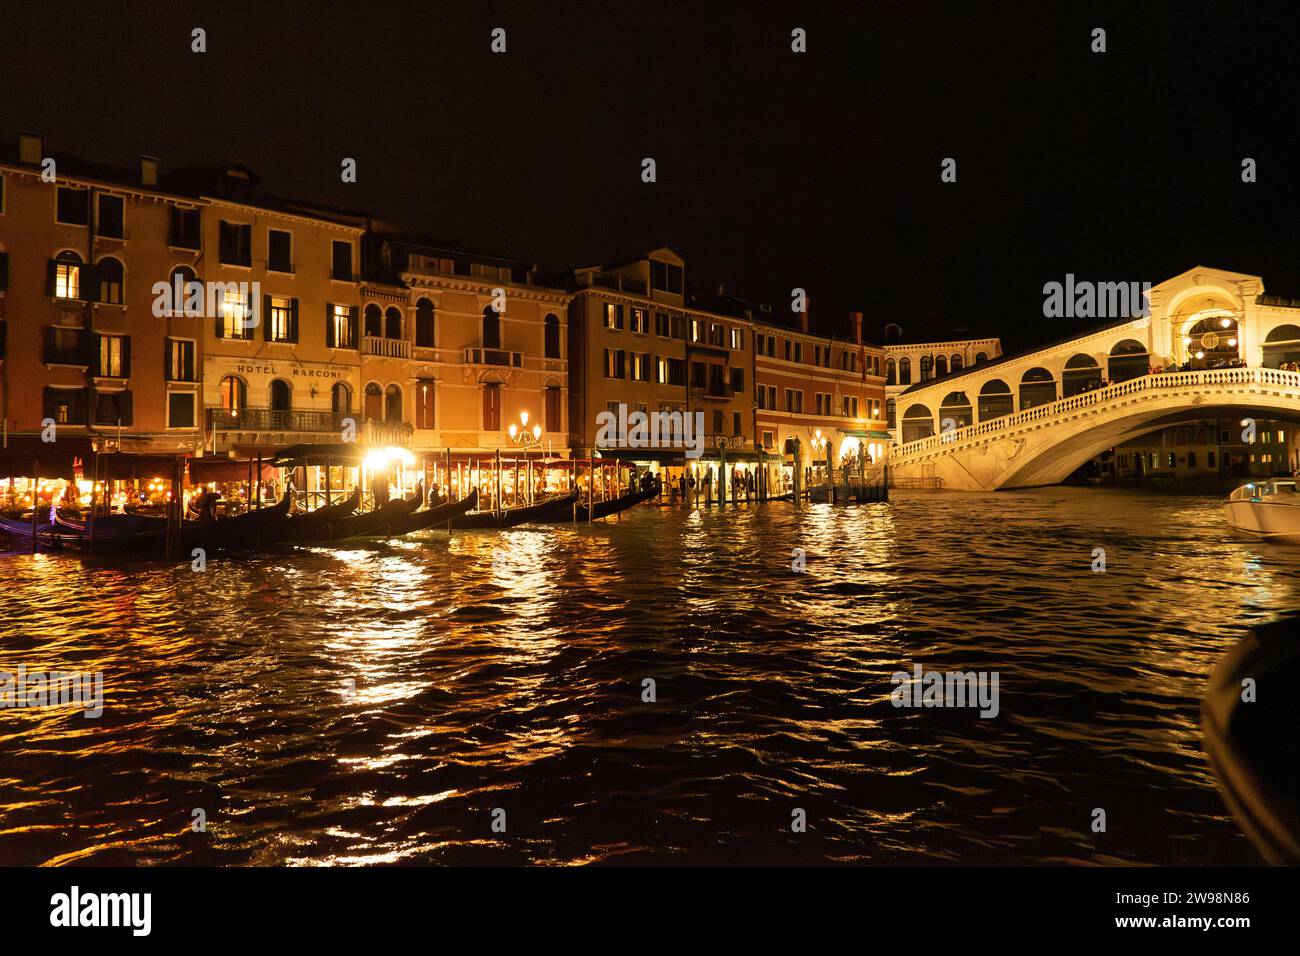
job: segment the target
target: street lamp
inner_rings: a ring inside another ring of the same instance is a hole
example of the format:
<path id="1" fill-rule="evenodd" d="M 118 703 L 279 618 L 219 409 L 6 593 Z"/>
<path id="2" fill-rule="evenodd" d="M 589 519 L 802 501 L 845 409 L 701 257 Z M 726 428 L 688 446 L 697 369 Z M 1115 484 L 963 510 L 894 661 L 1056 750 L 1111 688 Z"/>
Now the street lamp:
<path id="1" fill-rule="evenodd" d="M 520 414 L 520 421 L 518 425 L 512 423 L 507 430 L 511 441 L 518 446 L 526 450 L 541 445 L 542 426 L 536 422 L 530 430 L 528 427 L 529 413 L 523 410 Z M 531 504 L 533 500 L 533 479 L 532 458 L 528 457 L 528 499 Z M 518 465 L 516 460 L 515 491 L 515 500 L 518 501 L 518 486 L 519 482 Z"/>

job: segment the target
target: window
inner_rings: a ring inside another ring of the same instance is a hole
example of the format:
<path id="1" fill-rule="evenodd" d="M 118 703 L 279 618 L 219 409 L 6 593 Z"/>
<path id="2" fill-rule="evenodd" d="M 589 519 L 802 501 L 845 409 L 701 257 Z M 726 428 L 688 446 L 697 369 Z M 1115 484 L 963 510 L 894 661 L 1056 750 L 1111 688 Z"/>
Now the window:
<path id="1" fill-rule="evenodd" d="M 769 449 L 773 447 L 774 443 L 774 433 L 769 430 L 762 431 L 762 444 L 765 449 Z"/>
<path id="2" fill-rule="evenodd" d="M 435 425 L 435 381 L 430 379 L 418 379 L 415 388 L 415 427 L 419 429 L 433 429 Z"/>
<path id="3" fill-rule="evenodd" d="M 383 391 L 377 383 L 372 382 L 367 384 L 364 391 L 364 416 L 366 421 L 381 421 L 383 416 Z"/>
<path id="4" fill-rule="evenodd" d="M 219 237 L 219 260 L 222 264 L 242 266 L 251 266 L 251 225 L 235 223 L 222 220 L 220 224 Z"/>
<path id="5" fill-rule="evenodd" d="M 738 351 L 743 349 L 743 330 L 739 328 L 730 328 L 730 349 Z"/>
<path id="6" fill-rule="evenodd" d="M 610 349 L 605 349 L 605 378 L 625 378 L 625 357 L 626 353 L 622 350 Z"/>
<path id="7" fill-rule="evenodd" d="M 332 244 L 332 263 L 331 278 L 343 281 L 352 281 L 353 277 L 352 264 L 352 243 L 344 241 L 334 240 Z"/>
<path id="8" fill-rule="evenodd" d="M 732 415 L 733 435 L 738 436 L 743 436 L 742 419 L 742 414 L 738 411 L 733 411 Z"/>
<path id="9" fill-rule="evenodd" d="M 340 420 L 351 415 L 351 406 L 352 396 L 351 389 L 344 383 L 340 382 L 334 384 L 331 390 L 331 409 L 334 415 Z"/>
<path id="10" fill-rule="evenodd" d="M 100 335 L 99 340 L 100 347 L 97 374 L 102 377 L 123 378 L 129 377 L 130 341 L 128 336 Z"/>
<path id="11" fill-rule="evenodd" d="M 488 431 L 500 431 L 500 383 L 485 383 L 483 397 L 483 430 Z"/>
<path id="12" fill-rule="evenodd" d="M 0 214 L 4 214 L 5 184 L 5 179 L 3 175 L 0 175 Z"/>
<path id="13" fill-rule="evenodd" d="M 122 305 L 123 301 L 123 289 L 124 271 L 121 262 L 112 257 L 106 257 L 97 264 L 96 273 L 99 283 L 99 301 L 110 304 Z"/>
<path id="14" fill-rule="evenodd" d="M 198 281 L 194 270 L 186 266 L 177 266 L 169 275 L 170 316 L 203 315 L 205 307 L 203 299 L 204 295 L 202 286 Z"/>
<path id="15" fill-rule="evenodd" d="M 167 398 L 167 428 L 195 428 L 195 394 L 188 392 L 169 392 Z"/>
<path id="16" fill-rule="evenodd" d="M 744 391 L 744 369 L 737 367 L 730 368 L 730 383 L 732 391 L 737 393 Z"/>
<path id="17" fill-rule="evenodd" d="M 253 326 L 251 308 L 251 294 L 241 290 L 228 283 L 223 292 L 222 314 L 218 320 L 217 333 L 220 339 L 251 340 Z"/>
<path id="18" fill-rule="evenodd" d="M 785 389 L 785 411 L 802 414 L 803 410 L 803 402 L 804 394 L 803 390 Z"/>
<path id="19" fill-rule="evenodd" d="M 501 329 L 500 316 L 490 304 L 483 312 L 483 349 L 501 349 Z"/>
<path id="20" fill-rule="evenodd" d="M 243 381 L 233 376 L 226 376 L 219 383 L 220 402 L 222 410 L 227 414 L 237 416 L 247 407 L 246 396 L 246 387 Z"/>
<path id="21" fill-rule="evenodd" d="M 1215 452 L 1207 452 L 1207 467 L 1214 468 L 1216 464 L 1216 456 Z"/>
<path id="22" fill-rule="evenodd" d="M 43 417 L 53 419 L 57 424 L 78 425 L 88 424 L 88 393 L 86 389 L 77 389 L 46 387 L 43 391 Z"/>
<path id="23" fill-rule="evenodd" d="M 1187 457 L 1187 464 L 1189 468 L 1195 468 L 1197 463 L 1196 451 L 1189 451 Z"/>
<path id="24" fill-rule="evenodd" d="M 292 256 L 292 233 L 282 230 L 270 229 L 268 233 L 268 253 L 267 266 L 268 270 L 283 273 L 293 273 Z"/>
<path id="25" fill-rule="evenodd" d="M 269 393 L 269 406 L 272 411 L 289 412 L 292 407 L 292 389 L 288 382 L 282 379 L 275 379 L 270 382 Z"/>
<path id="26" fill-rule="evenodd" d="M 630 307 L 629 326 L 630 331 L 636 333 L 648 333 L 648 313 L 646 309 L 637 307 Z"/>
<path id="27" fill-rule="evenodd" d="M 365 306 L 364 313 L 364 335 L 367 337 L 372 337 L 376 338 L 382 336 L 382 313 L 380 308 L 377 304 L 372 303 Z"/>
<path id="28" fill-rule="evenodd" d="M 57 200 L 56 221 L 61 224 L 84 226 L 88 224 L 89 212 L 89 190 L 69 187 L 58 187 Z"/>
<path id="29" fill-rule="evenodd" d="M 637 353 L 635 352 L 631 354 L 632 361 L 631 376 L 632 380 L 639 381 L 649 381 L 649 356 L 645 353 Z"/>
<path id="30" fill-rule="evenodd" d="M 403 338 L 402 321 L 402 315 L 401 310 L 395 307 L 389 307 L 385 313 L 385 337 L 392 340 L 400 340 Z"/>
<path id="31" fill-rule="evenodd" d="M 77 299 L 81 298 L 80 285 L 82 266 L 82 261 L 76 253 L 66 251 L 59 254 L 52 263 L 53 285 L 51 292 L 55 297 L 63 299 Z"/>
<path id="32" fill-rule="evenodd" d="M 670 319 L 668 313 L 656 311 L 655 316 L 655 329 L 656 335 L 667 338 L 670 337 L 671 331 Z"/>
<path id="33" fill-rule="evenodd" d="M 623 309 L 622 305 L 611 303 L 605 303 L 604 308 L 604 327 L 611 329 L 616 329 L 620 330 L 624 327 L 623 318 Z"/>
<path id="34" fill-rule="evenodd" d="M 327 304 L 327 347 L 356 349 L 357 345 L 356 337 L 357 323 L 356 307 L 337 304 Z"/>
<path id="35" fill-rule="evenodd" d="M 417 304 L 416 313 L 415 346 L 433 348 L 435 344 L 435 310 L 431 300 L 422 297 Z"/>
<path id="36" fill-rule="evenodd" d="M 560 346 L 560 326 L 558 316 L 549 313 L 544 320 L 544 356 L 548 358 L 559 359 L 561 355 Z"/>
<path id="37" fill-rule="evenodd" d="M 95 409 L 94 424 L 114 426 L 120 425 L 129 427 L 132 423 L 132 394 L 128 391 L 116 391 L 114 392 L 97 392 L 95 398 Z"/>
<path id="38" fill-rule="evenodd" d="M 267 341 L 283 343 L 296 343 L 298 338 L 297 329 L 297 300 L 287 297 L 267 296 L 265 308 L 266 314 L 264 327 Z"/>
<path id="39" fill-rule="evenodd" d="M 548 386 L 545 391 L 545 422 L 544 427 L 547 432 L 559 432 L 563 431 L 562 416 L 562 403 L 561 399 L 562 391 L 559 386 Z"/>
<path id="40" fill-rule="evenodd" d="M 124 199 L 120 196 L 108 194 L 101 194 L 97 196 L 98 204 L 98 210 L 96 220 L 96 235 L 103 237 L 116 238 L 120 239 L 124 238 Z"/>
<path id="41" fill-rule="evenodd" d="M 172 207 L 170 215 L 170 227 L 169 244 L 174 247 L 197 250 L 201 248 L 200 217 L 200 210 L 176 207 Z"/>
<path id="42" fill-rule="evenodd" d="M 911 384 L 911 362 L 909 357 L 904 357 L 899 360 L 898 367 L 898 384 Z"/>
<path id="43" fill-rule="evenodd" d="M 7 253 L 0 251 L 0 291 L 6 291 L 8 285 L 9 263 L 9 258 Z"/>
<path id="44" fill-rule="evenodd" d="M 167 381 L 184 382 L 195 382 L 195 341 L 189 340 L 168 338 L 167 343 L 167 358 L 166 377 Z"/>
<path id="45" fill-rule="evenodd" d="M 676 295 L 681 295 L 683 287 L 683 267 L 655 261 L 651 261 L 651 285 L 654 290 L 667 292 Z"/>
<path id="46" fill-rule="evenodd" d="M 714 410 L 712 416 L 712 425 L 711 434 L 722 434 L 723 430 L 724 415 L 721 410 Z"/>
<path id="47" fill-rule="evenodd" d="M 686 336 L 686 316 L 679 314 L 673 314 L 670 319 L 671 325 L 671 337 L 676 339 L 683 340 Z"/>
<path id="48" fill-rule="evenodd" d="M 391 383 L 385 390 L 384 399 L 384 421 L 388 423 L 399 423 L 403 421 L 403 395 L 400 386 Z"/>

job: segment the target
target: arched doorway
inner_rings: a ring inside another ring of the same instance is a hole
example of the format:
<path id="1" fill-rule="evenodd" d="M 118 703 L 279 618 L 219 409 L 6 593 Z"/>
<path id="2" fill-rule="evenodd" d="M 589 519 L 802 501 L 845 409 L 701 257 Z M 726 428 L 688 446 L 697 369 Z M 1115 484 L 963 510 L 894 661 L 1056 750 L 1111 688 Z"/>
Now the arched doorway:
<path id="1" fill-rule="evenodd" d="M 237 417 L 247 408 L 246 391 L 246 385 L 240 378 L 228 375 L 221 379 L 219 385 L 221 408 L 223 412 L 230 416 Z"/>
<path id="2" fill-rule="evenodd" d="M 366 421 L 383 421 L 383 391 L 377 383 L 372 382 L 365 385 L 364 396 L 364 416 Z"/>
<path id="3" fill-rule="evenodd" d="M 403 396 L 402 389 L 397 384 L 391 384 L 385 389 L 384 398 L 384 421 L 388 423 L 399 423 L 403 421 Z"/>
<path id="4" fill-rule="evenodd" d="M 376 304 L 372 303 L 366 306 L 364 312 L 364 335 L 368 337 L 382 337 L 382 315 L 380 307 Z"/>

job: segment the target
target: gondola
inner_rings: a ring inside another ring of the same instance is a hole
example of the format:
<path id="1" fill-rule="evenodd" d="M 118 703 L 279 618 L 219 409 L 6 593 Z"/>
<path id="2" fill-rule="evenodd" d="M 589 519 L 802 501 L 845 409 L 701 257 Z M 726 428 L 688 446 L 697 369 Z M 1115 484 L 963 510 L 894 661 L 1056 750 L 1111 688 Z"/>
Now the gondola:
<path id="1" fill-rule="evenodd" d="M 625 510 L 657 496 L 660 490 L 658 486 L 631 492 L 610 500 L 594 502 L 590 507 L 590 520 L 597 520 Z M 579 502 L 575 508 L 570 508 L 566 513 L 555 515 L 546 519 L 548 523 L 562 523 L 574 521 L 585 524 L 588 520 L 588 505 Z"/>
<path id="2" fill-rule="evenodd" d="M 512 527 L 531 522 L 535 523 L 547 521 L 554 517 L 561 520 L 566 513 L 570 513 L 579 493 L 576 489 L 563 495 L 532 505 L 494 511 L 476 511 L 463 514 L 451 520 L 451 528 L 461 530 L 492 528 L 498 529 Z"/>
<path id="3" fill-rule="evenodd" d="M 1217 778 L 1226 804 L 1239 824 L 1268 864 L 1294 866 L 1300 864 L 1300 771 L 1294 755 L 1294 733 L 1300 722 L 1300 698 L 1290 692 L 1300 678 L 1300 648 L 1295 640 L 1300 615 L 1293 615 L 1257 627 L 1224 657 L 1211 674 L 1202 707 L 1202 730 L 1205 753 Z M 1244 682 L 1248 677 L 1253 683 L 1257 698 L 1243 702 Z"/>
<path id="4" fill-rule="evenodd" d="M 436 528 L 474 508 L 478 499 L 478 491 L 473 489 L 466 498 L 457 501 L 445 503 L 418 511 L 410 516 L 405 534 L 429 528 Z"/>
<path id="5" fill-rule="evenodd" d="M 361 501 L 361 490 L 358 486 L 347 498 L 340 502 L 324 506 L 311 511 L 289 515 L 283 532 L 289 540 L 296 540 L 320 533 L 331 524 L 353 515 Z"/>
<path id="6" fill-rule="evenodd" d="M 188 556 L 193 548 L 201 548 L 206 551 L 239 550 L 258 547 L 279 540 L 282 535 L 282 526 L 286 523 L 291 501 L 291 495 L 287 492 L 275 506 L 249 511 L 239 516 L 219 519 L 192 527 L 183 527 L 182 538 L 183 556 Z"/>
<path id="7" fill-rule="evenodd" d="M 295 527 L 293 521 L 287 521 L 280 531 L 280 541 L 294 543 L 324 543 L 349 539 L 372 534 L 401 533 L 410 520 L 410 501 L 402 499 L 395 499 L 386 503 L 378 509 L 351 515 L 327 522 L 317 527 Z"/>

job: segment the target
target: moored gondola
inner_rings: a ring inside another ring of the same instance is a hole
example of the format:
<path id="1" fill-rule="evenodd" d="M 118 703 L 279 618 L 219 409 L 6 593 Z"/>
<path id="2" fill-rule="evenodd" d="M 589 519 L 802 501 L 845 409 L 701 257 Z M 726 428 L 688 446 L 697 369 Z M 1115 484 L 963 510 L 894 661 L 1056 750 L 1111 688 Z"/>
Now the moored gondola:
<path id="1" fill-rule="evenodd" d="M 547 523 L 562 523 L 574 521 L 584 523 L 589 520 L 588 514 L 590 510 L 590 520 L 598 520 L 625 510 L 659 495 L 659 487 L 655 487 L 634 491 L 610 500 L 594 502 L 590 507 L 585 503 L 579 502 L 565 514 L 555 515 L 546 519 Z"/>
<path id="2" fill-rule="evenodd" d="M 553 518 L 562 519 L 564 514 L 571 513 L 573 505 L 577 499 L 579 493 L 576 489 L 551 499 L 531 505 L 495 511 L 483 511 L 469 512 L 451 520 L 451 528 L 461 530 L 492 528 L 506 528 L 528 523 L 538 523 L 548 521 Z"/>
<path id="3" fill-rule="evenodd" d="M 418 511 L 411 515 L 405 533 L 439 527 L 471 510 L 477 504 L 478 494 L 477 490 L 472 490 L 468 496 L 457 501 L 445 503 Z"/>

